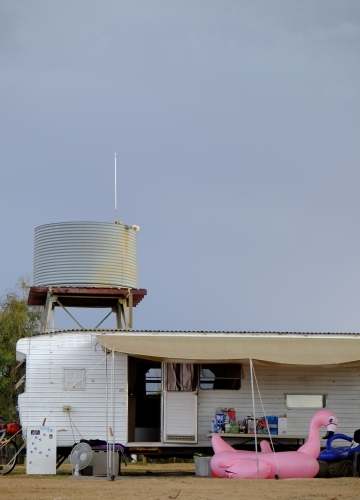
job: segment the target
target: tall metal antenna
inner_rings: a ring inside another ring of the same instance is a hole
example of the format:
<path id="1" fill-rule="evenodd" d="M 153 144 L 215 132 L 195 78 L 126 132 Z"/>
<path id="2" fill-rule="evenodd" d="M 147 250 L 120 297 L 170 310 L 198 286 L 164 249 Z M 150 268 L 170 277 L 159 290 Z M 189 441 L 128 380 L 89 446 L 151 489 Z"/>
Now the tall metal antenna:
<path id="1" fill-rule="evenodd" d="M 115 223 L 117 220 L 117 171 L 116 156 L 116 152 L 115 154 Z"/>

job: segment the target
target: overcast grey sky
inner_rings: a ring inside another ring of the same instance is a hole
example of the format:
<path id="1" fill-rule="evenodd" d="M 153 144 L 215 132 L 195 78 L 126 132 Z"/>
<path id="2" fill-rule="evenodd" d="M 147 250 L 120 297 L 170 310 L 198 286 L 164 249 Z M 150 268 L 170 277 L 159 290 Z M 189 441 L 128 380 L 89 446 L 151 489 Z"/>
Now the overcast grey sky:
<path id="1" fill-rule="evenodd" d="M 114 221 L 113 155 L 118 152 L 119 217 L 125 224 L 138 224 L 139 287 L 148 289 L 148 297 L 135 309 L 135 329 L 257 330 L 276 331 L 360 331 L 360 84 L 360 0 L 128 0 L 0 0 L 1 219 L 1 293 L 14 286 L 20 274 L 32 274 L 34 227 L 47 223 L 74 220 Z"/>

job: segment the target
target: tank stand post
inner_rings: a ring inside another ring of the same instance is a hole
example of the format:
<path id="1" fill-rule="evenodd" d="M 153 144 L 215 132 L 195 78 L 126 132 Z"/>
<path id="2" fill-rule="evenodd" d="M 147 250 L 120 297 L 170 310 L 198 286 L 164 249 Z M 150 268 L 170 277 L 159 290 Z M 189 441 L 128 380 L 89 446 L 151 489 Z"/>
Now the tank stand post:
<path id="1" fill-rule="evenodd" d="M 117 329 L 122 330 L 128 330 L 132 329 L 132 319 L 133 297 L 130 291 L 125 298 L 119 298 L 116 311 Z"/>
<path id="2" fill-rule="evenodd" d="M 49 331 L 50 326 L 51 314 L 54 308 L 54 304 L 57 300 L 56 296 L 52 296 L 51 286 L 47 293 L 46 300 L 43 311 L 42 312 L 40 324 L 41 333 L 48 333 Z"/>

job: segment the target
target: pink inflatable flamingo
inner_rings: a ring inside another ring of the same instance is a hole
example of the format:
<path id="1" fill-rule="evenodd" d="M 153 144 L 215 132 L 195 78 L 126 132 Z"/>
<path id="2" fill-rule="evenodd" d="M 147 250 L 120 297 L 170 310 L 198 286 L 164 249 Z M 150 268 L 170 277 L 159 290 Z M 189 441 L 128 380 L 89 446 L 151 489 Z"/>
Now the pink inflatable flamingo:
<path id="1" fill-rule="evenodd" d="M 213 435 L 212 440 L 212 445 L 215 453 L 211 460 L 211 469 L 218 477 L 237 478 L 247 479 L 254 478 L 269 479 L 274 478 L 278 479 L 291 478 L 312 478 L 318 473 L 319 465 L 316 459 L 320 452 L 319 428 L 326 425 L 328 433 L 325 438 L 329 437 L 335 432 L 337 425 L 337 417 L 328 410 L 319 410 L 313 416 L 310 423 L 309 436 L 308 441 L 296 451 L 280 452 L 274 453 L 267 441 L 261 441 L 260 446 L 261 450 L 258 454 L 258 461 L 256 458 L 256 453 L 251 451 L 239 451 L 235 450 L 229 445 L 218 435 Z"/>

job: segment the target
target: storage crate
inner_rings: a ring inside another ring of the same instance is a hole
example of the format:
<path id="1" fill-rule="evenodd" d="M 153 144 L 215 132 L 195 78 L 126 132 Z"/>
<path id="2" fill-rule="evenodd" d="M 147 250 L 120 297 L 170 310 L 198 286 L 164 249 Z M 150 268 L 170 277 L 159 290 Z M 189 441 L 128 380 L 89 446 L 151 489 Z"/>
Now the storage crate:
<path id="1" fill-rule="evenodd" d="M 107 451 L 95 451 L 93 450 L 92 454 L 92 458 L 89 466 L 84 469 L 79 471 L 81 475 L 103 476 L 107 475 Z M 114 472 L 115 476 L 118 476 L 120 471 L 119 468 L 119 455 L 118 451 L 113 453 L 114 467 Z M 110 475 L 112 470 L 109 470 Z"/>

